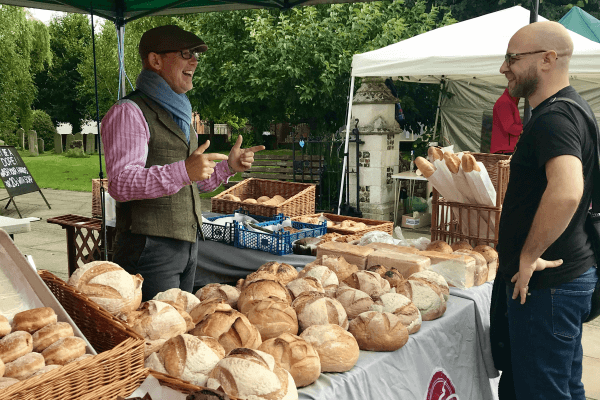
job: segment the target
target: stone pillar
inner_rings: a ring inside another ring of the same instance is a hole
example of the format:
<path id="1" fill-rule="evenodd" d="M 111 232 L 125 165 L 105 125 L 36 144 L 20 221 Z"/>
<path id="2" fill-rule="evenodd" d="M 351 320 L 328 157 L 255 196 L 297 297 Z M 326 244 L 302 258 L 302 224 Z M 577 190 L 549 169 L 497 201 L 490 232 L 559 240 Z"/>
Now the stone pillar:
<path id="1" fill-rule="evenodd" d="M 19 128 L 17 131 L 17 137 L 19 142 L 19 146 L 20 146 L 22 150 L 24 150 L 26 149 L 26 145 L 25 132 L 23 128 Z"/>
<path id="2" fill-rule="evenodd" d="M 57 154 L 62 154 L 63 150 L 62 143 L 62 135 L 55 133 L 54 136 L 54 153 Z"/>
<path id="3" fill-rule="evenodd" d="M 27 132 L 28 136 L 28 143 L 30 155 L 37 156 L 39 155 L 38 149 L 37 134 L 35 130 L 31 130 Z"/>
<path id="4" fill-rule="evenodd" d="M 399 172 L 398 154 L 400 138 L 402 131 L 395 119 L 395 105 L 399 100 L 393 96 L 385 84 L 384 79 L 376 77 L 363 78 L 362 86 L 358 89 L 353 101 L 351 123 L 353 128 L 358 118 L 359 139 L 365 143 L 359 146 L 359 194 L 360 208 L 364 218 L 392 221 L 394 210 L 394 191 L 392 175 Z M 356 190 L 357 186 L 356 171 L 356 143 L 350 143 L 349 150 L 349 166 L 350 176 L 349 185 L 351 205 L 356 206 Z"/>
<path id="5" fill-rule="evenodd" d="M 37 140 L 38 148 L 39 153 L 42 154 L 45 152 L 44 144 L 44 140 L 42 138 L 38 138 Z"/>

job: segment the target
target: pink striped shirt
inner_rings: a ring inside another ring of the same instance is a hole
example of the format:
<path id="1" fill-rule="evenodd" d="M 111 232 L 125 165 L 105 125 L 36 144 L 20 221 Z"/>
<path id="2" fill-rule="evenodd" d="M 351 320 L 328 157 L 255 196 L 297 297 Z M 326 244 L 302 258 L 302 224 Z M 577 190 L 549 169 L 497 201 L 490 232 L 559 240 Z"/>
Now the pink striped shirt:
<path id="1" fill-rule="evenodd" d="M 161 166 L 153 166 L 145 168 L 148 152 L 148 145 L 150 138 L 150 131 L 147 123 L 140 108 L 132 100 L 122 100 L 113 106 L 102 120 L 101 127 L 101 134 L 104 147 L 107 173 L 109 181 L 108 193 L 117 201 L 125 201 L 141 199 L 152 199 L 174 194 L 186 186 L 192 184 L 185 167 L 185 160 Z M 224 160 L 217 164 L 214 172 L 209 179 L 196 183 L 200 192 L 211 192 L 236 173 L 230 173 L 227 161 Z"/>

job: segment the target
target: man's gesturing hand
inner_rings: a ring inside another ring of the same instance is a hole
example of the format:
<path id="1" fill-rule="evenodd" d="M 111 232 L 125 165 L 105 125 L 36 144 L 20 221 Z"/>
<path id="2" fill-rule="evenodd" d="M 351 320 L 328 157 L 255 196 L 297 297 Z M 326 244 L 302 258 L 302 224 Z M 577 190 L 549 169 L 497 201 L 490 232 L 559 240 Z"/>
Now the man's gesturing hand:
<path id="1" fill-rule="evenodd" d="M 515 283 L 515 287 L 513 292 L 512 299 L 516 300 L 520 295 L 521 299 L 521 304 L 525 303 L 527 294 L 529 290 L 528 284 L 534 272 L 543 270 L 547 268 L 554 268 L 560 266 L 563 262 L 563 260 L 548 261 L 541 258 L 539 258 L 532 263 L 521 261 L 519 271 L 512 277 L 511 282 Z"/>
<path id="2" fill-rule="evenodd" d="M 215 160 L 228 160 L 228 156 L 217 153 L 211 153 L 203 154 L 210 145 L 210 141 L 208 140 L 196 149 L 185 161 L 185 165 L 190 181 L 200 181 L 208 179 L 213 173 L 216 165 Z"/>
<path id="3" fill-rule="evenodd" d="M 241 145 L 243 140 L 242 135 L 239 135 L 235 144 L 232 148 L 230 152 L 228 161 L 230 168 L 236 172 L 242 172 L 248 170 L 251 166 L 254 161 L 254 153 L 265 149 L 265 146 L 256 146 L 249 148 L 245 149 L 241 149 Z"/>

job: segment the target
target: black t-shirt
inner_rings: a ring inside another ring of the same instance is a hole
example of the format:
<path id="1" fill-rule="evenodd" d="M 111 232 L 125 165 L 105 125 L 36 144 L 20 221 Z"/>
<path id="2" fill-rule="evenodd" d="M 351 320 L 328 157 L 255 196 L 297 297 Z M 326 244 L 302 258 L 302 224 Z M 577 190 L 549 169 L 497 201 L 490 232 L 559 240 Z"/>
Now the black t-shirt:
<path id="1" fill-rule="evenodd" d="M 572 87 L 568 86 L 538 105 L 518 142 L 510 164 L 510 177 L 504 201 L 500 223 L 498 248 L 500 265 L 499 272 L 508 282 L 519 269 L 519 258 L 547 183 L 545 164 L 552 158 L 563 155 L 573 155 L 582 161 L 584 177 L 584 191 L 580 204 L 565 231 L 540 257 L 546 260 L 564 259 L 561 266 L 534 273 L 528 285 L 532 288 L 548 288 L 573 280 L 595 264 L 594 256 L 590 241 L 585 230 L 585 221 L 592 197 L 594 146 L 592 135 L 586 118 L 577 107 L 564 101 L 550 102 L 553 97 L 566 97 L 574 100 L 581 105 L 590 115 L 594 115 L 588 104 Z"/>

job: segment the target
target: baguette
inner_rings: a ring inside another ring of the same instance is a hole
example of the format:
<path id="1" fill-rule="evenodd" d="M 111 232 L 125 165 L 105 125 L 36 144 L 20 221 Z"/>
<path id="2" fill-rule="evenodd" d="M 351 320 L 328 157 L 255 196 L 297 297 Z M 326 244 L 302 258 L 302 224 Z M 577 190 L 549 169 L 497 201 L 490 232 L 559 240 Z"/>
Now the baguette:
<path id="1" fill-rule="evenodd" d="M 435 160 L 443 160 L 443 156 L 444 152 L 439 148 L 433 146 L 428 148 L 428 156 L 430 161 L 432 162 Z"/>
<path id="2" fill-rule="evenodd" d="M 425 178 L 428 178 L 435 173 L 436 169 L 434 165 L 424 158 L 422 157 L 417 157 L 415 160 L 415 164 L 417 167 L 421 172 Z"/>
<path id="3" fill-rule="evenodd" d="M 473 155 L 469 154 L 464 154 L 461 163 L 463 170 L 466 173 L 474 171 L 481 171 L 481 169 L 477 163 L 477 162 Z"/>
<path id="4" fill-rule="evenodd" d="M 449 153 L 444 153 L 444 160 L 447 166 L 451 173 L 456 174 L 458 173 L 460 165 L 461 165 L 461 160 L 455 154 Z"/>

